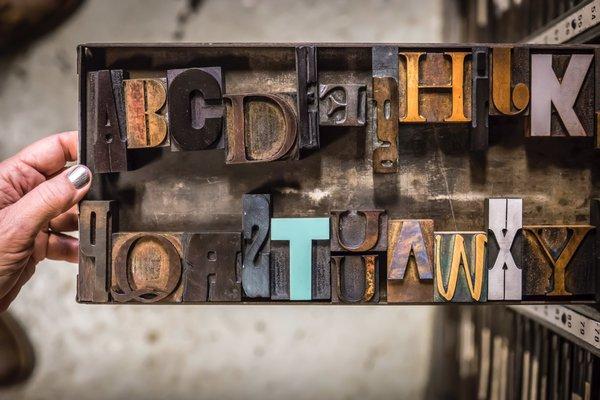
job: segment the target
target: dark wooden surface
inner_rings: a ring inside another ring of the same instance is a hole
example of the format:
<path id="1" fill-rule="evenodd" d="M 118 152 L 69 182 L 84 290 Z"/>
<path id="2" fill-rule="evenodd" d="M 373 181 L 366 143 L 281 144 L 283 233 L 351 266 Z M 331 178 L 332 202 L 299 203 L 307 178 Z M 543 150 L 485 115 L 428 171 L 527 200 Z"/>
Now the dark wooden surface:
<path id="1" fill-rule="evenodd" d="M 301 160 L 259 164 L 226 165 L 223 150 L 175 153 L 161 149 L 132 151 L 132 161 L 136 170 L 113 176 L 96 177 L 90 199 L 113 199 L 118 201 L 122 231 L 177 231 L 215 229 L 241 229 L 241 196 L 246 193 L 265 187 L 272 194 L 274 216 L 326 216 L 331 209 L 363 208 L 384 208 L 393 217 L 435 219 L 437 229 L 483 229 L 484 198 L 492 196 L 521 196 L 524 200 L 524 223 L 574 223 L 588 221 L 589 198 L 598 194 L 599 164 L 590 139 L 569 140 L 525 138 L 519 119 L 510 121 L 491 118 L 490 149 L 483 154 L 470 153 L 467 126 L 429 125 L 400 125 L 399 146 L 399 173 L 374 177 L 371 165 L 372 134 L 367 125 L 360 127 L 321 127 L 321 149 Z M 128 67 L 134 77 L 161 76 L 166 68 L 199 65 L 222 66 L 227 92 L 262 91 L 295 91 L 294 47 L 147 47 L 127 46 L 110 48 L 94 48 L 89 64 L 107 68 Z M 358 47 L 354 48 L 318 48 L 319 82 L 364 82 L 371 97 L 371 48 Z"/>
<path id="2" fill-rule="evenodd" d="M 320 149 L 303 155 L 302 159 L 262 163 L 226 164 L 226 150 L 217 149 L 173 153 L 167 148 L 129 150 L 128 155 L 131 170 L 126 173 L 96 176 L 88 199 L 117 200 L 119 207 L 120 231 L 186 232 L 242 230 L 242 195 L 248 193 L 271 193 L 273 217 L 328 216 L 332 209 L 386 209 L 389 218 L 406 219 L 431 218 L 438 231 L 484 229 L 484 199 L 490 197 L 523 197 L 524 224 L 580 224 L 589 222 L 589 200 L 600 193 L 598 155 L 593 148 L 594 138 L 525 138 L 525 117 L 508 118 L 491 116 L 489 122 L 489 149 L 484 152 L 470 152 L 471 124 L 400 124 L 398 139 L 398 173 L 373 175 L 372 163 L 373 143 L 376 137 L 372 121 L 375 110 L 372 103 L 372 48 L 364 45 L 337 46 L 325 45 L 318 48 L 317 60 L 320 84 L 358 84 L 366 87 L 366 123 L 362 126 L 320 126 Z M 296 56 L 294 46 L 140 46 L 132 45 L 110 46 L 95 45 L 81 51 L 82 71 L 125 68 L 131 78 L 164 78 L 168 69 L 199 67 L 221 67 L 226 94 L 247 93 L 294 93 L 297 89 Z M 93 143 L 88 118 L 82 118 L 82 128 L 85 133 L 81 160 L 86 162 Z M 438 52 L 457 50 L 446 46 L 420 45 L 419 50 Z M 83 89 L 81 103 L 84 116 L 90 116 L 92 108 Z M 513 83 L 527 80 L 521 71 L 513 71 Z M 471 81 L 465 80 L 465 98 L 470 92 Z M 413 46 L 404 46 L 399 51 L 416 51 Z M 470 115 L 470 108 L 465 108 L 465 114 Z"/>

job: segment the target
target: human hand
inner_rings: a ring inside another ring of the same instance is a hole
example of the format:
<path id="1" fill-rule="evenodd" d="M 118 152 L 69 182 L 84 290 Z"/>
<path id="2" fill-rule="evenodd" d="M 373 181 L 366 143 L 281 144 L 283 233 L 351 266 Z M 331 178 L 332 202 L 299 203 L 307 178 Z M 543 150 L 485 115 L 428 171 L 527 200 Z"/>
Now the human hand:
<path id="1" fill-rule="evenodd" d="M 78 261 L 78 240 L 63 233 L 76 230 L 78 225 L 76 205 L 90 188 L 91 174 L 88 168 L 81 165 L 65 168 L 66 162 L 77 160 L 78 132 L 67 132 L 50 136 L 27 147 L 14 156 L 0 163 L 0 312 L 5 311 L 18 294 L 21 288 L 30 278 L 35 270 L 36 264 L 46 258 L 74 262 Z"/>

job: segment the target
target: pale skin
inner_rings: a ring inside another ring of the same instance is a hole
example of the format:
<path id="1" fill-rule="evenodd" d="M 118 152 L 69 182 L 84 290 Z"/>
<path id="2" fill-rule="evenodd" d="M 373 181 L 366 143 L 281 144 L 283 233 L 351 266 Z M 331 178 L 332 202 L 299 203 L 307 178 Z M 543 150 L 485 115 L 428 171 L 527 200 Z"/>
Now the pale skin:
<path id="1" fill-rule="evenodd" d="M 0 163 L 0 312 L 5 311 L 18 294 L 23 286 L 32 276 L 38 263 L 45 259 L 78 262 L 78 240 L 64 233 L 77 230 L 77 204 L 89 189 L 91 182 L 91 175 L 87 167 L 77 166 L 65 168 L 66 162 L 77 160 L 78 132 L 66 132 L 47 137 L 27 147 L 15 155 Z M 75 169 L 84 175 L 84 181 L 76 184 L 72 182 Z"/>

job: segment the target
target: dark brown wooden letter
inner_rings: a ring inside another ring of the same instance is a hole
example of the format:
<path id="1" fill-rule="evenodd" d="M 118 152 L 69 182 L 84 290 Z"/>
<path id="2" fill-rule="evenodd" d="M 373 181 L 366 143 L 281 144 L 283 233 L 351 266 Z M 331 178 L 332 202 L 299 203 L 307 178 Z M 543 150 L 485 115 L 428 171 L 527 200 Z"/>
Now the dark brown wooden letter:
<path id="1" fill-rule="evenodd" d="M 347 211 L 331 211 L 331 252 L 346 252 L 361 253 L 375 251 L 382 252 L 387 250 L 387 215 L 384 210 L 376 210 L 362 211 L 351 210 Z"/>
<path id="2" fill-rule="evenodd" d="M 239 232 L 209 232 L 205 233 L 195 233 L 183 235 L 185 268 L 183 279 L 183 302 L 220 302 L 241 301 L 241 281 L 240 277 L 241 259 L 241 236 Z"/>
<path id="3" fill-rule="evenodd" d="M 90 302 L 101 303 L 108 302 L 109 271 L 110 263 L 111 236 L 117 218 L 116 203 L 112 201 L 83 201 L 80 206 L 79 228 L 80 236 L 80 245 L 79 273 L 77 279 L 77 300 L 81 302 Z"/>
<path id="4" fill-rule="evenodd" d="M 90 166 L 93 172 L 104 173 L 127 171 L 127 157 L 125 115 L 123 96 L 123 70 L 101 70 L 90 73 L 91 83 L 94 95 L 94 101 L 93 120 L 91 124 L 92 136 L 93 161 Z"/>
<path id="5" fill-rule="evenodd" d="M 332 256 L 331 276 L 332 282 L 332 303 L 353 303 L 357 304 L 372 303 L 377 303 L 379 300 L 379 260 L 377 255 L 347 255 L 343 256 Z"/>
<path id="6" fill-rule="evenodd" d="M 222 135 L 222 119 L 224 110 L 222 104 L 222 97 L 223 85 L 221 75 L 221 70 L 218 66 L 208 68 L 196 68 L 173 70 L 167 70 L 168 90 L 169 132 L 177 148 L 183 150 L 200 150 L 219 147 L 219 140 Z"/>
<path id="7" fill-rule="evenodd" d="M 297 146 L 297 119 L 291 96 L 281 93 L 271 93 L 269 94 L 234 94 L 226 95 L 227 103 L 227 156 L 226 160 L 227 164 L 273 161 L 283 159 L 297 159 L 298 155 Z"/>

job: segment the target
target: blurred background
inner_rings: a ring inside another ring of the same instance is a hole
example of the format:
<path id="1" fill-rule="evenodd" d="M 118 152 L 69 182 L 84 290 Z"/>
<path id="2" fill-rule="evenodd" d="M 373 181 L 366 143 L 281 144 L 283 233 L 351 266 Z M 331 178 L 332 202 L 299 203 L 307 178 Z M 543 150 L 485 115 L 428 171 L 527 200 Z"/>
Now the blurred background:
<path id="1" fill-rule="evenodd" d="M 430 307 L 234 306 L 88 306 L 75 304 L 76 265 L 47 261 L 39 265 L 36 273 L 9 310 L 21 322 L 33 343 L 37 363 L 31 378 L 16 387 L 0 390 L 1 399 L 90 399 L 219 398 L 276 399 L 421 398 L 425 395 L 432 338 L 433 311 Z M 320 1 L 280 0 L 105 0 L 69 1 L 0 0 L 0 16 L 18 26 L 19 17 L 26 17 L 17 36 L 6 22 L 2 28 L 4 53 L 0 59 L 0 156 L 4 159 L 35 140 L 52 133 L 77 129 L 77 96 L 76 45 L 88 42 L 284 42 L 295 41 L 350 42 L 421 42 L 460 41 L 460 18 L 454 1 L 430 0 Z M 29 41 L 40 29 L 49 30 L 45 35 Z M 61 2 L 62 10 L 42 14 Z M 15 11 L 30 6 L 29 14 L 21 15 Z"/>

